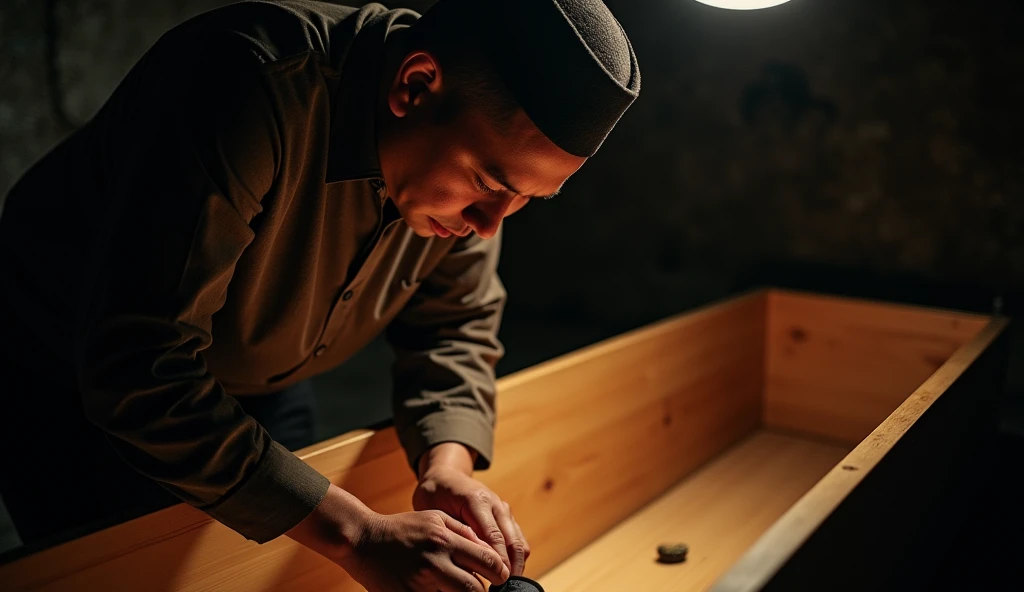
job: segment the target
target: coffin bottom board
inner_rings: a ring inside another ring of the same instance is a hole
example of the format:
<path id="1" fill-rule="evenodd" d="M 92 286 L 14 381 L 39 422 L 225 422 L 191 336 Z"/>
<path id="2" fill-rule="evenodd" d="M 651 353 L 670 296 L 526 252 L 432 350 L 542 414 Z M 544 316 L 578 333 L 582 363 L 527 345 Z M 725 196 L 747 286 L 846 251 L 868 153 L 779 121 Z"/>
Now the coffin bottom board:
<path id="1" fill-rule="evenodd" d="M 546 590 L 562 592 L 590 592 L 636 590 L 647 592 L 694 592 L 706 589 L 756 541 L 758 537 L 846 455 L 853 447 L 766 430 L 758 430 L 683 480 L 669 491 L 538 579 Z M 657 545 L 676 542 L 688 544 L 687 561 L 677 564 L 658 563 Z"/>

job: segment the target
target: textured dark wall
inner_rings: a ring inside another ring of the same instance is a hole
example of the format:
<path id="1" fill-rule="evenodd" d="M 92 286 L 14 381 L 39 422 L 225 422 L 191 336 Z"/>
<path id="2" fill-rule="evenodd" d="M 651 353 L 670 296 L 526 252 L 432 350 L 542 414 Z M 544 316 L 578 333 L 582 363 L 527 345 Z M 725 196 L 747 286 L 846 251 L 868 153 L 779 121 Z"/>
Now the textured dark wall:
<path id="1" fill-rule="evenodd" d="M 141 0 L 3 0 L 0 4 L 0 195 L 4 195 L 20 174 L 58 140 L 94 113 L 135 61 L 165 30 L 191 15 L 223 3 L 216 0 L 145 1 Z"/>
<path id="2" fill-rule="evenodd" d="M 641 97 L 598 156 L 581 171 L 562 198 L 525 211 L 511 222 L 510 257 L 529 257 L 535 265 L 516 265 L 511 280 L 519 289 L 518 297 L 540 301 L 542 287 L 524 281 L 529 274 L 558 284 L 566 302 L 581 302 L 599 316 L 659 313 L 717 290 L 726 279 L 760 260 L 775 259 L 841 265 L 994 285 L 1020 285 L 1024 275 L 1024 170 L 1020 167 L 1024 95 L 1020 3 L 975 3 L 925 0 L 797 0 L 769 11 L 726 12 L 685 0 L 622 0 L 609 3 L 632 36 L 644 76 Z"/>
<path id="3" fill-rule="evenodd" d="M 511 219 L 502 271 L 512 292 L 510 314 L 572 315 L 626 325 L 661 316 L 728 291 L 738 274 L 765 259 L 822 263 L 1012 287 L 1024 283 L 1024 215 L 1021 157 L 1024 51 L 1019 41 L 1022 9 L 1014 1 L 977 3 L 925 0 L 796 0 L 768 11 L 726 12 L 688 0 L 608 0 L 634 42 L 644 76 L 641 96 L 603 148 L 554 201 L 533 205 Z M 220 0 L 6 0 L 0 4 L 0 193 L 71 126 L 93 113 L 134 60 L 167 28 L 191 15 L 224 3 Z M 47 5 L 51 5 L 54 36 L 47 38 Z M 400 3 L 422 9 L 429 1 Z"/>

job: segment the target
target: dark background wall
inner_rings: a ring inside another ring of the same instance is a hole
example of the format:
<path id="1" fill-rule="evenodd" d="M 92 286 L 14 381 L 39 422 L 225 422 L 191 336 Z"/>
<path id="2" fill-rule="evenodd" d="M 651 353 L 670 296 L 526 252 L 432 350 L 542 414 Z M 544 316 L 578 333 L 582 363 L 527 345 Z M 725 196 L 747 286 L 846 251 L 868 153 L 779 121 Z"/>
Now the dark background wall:
<path id="1" fill-rule="evenodd" d="M 978 3 L 946 0 L 795 0 L 767 11 L 723 11 L 689 0 L 607 0 L 633 41 L 644 77 L 641 95 L 598 155 L 571 180 L 557 199 L 529 207 L 509 220 L 501 271 L 511 294 L 504 334 L 510 353 L 499 368 L 503 374 L 623 330 L 729 294 L 752 283 L 801 280 L 810 286 L 873 294 L 898 293 L 903 299 L 988 310 L 997 299 L 1006 313 L 1016 312 L 1024 289 L 1024 175 L 1021 133 L 1024 129 L 1024 6 L 1011 0 Z M 39 156 L 97 109 L 130 66 L 161 33 L 190 16 L 225 3 L 221 0 L 5 0 L 0 3 L 0 195 Z M 378 393 L 365 418 L 385 414 L 387 351 L 377 342 L 354 365 L 320 384 Z M 327 413 L 346 414 L 337 396 L 322 400 Z M 394 2 L 422 11 L 432 1 Z"/>
<path id="2" fill-rule="evenodd" d="M 568 185 L 563 197 L 528 209 L 510 220 L 503 272 L 514 292 L 509 314 L 575 315 L 628 325 L 667 314 L 730 289 L 735 279 L 767 260 L 848 266 L 888 273 L 977 284 L 994 291 L 1018 290 L 1024 283 L 1024 173 L 1019 135 L 1024 123 L 1024 47 L 1019 41 L 1024 9 L 1012 1 L 977 3 L 925 0 L 797 0 L 766 11 L 722 11 L 688 0 L 609 0 L 609 4 L 632 38 L 643 72 L 643 93 L 599 154 Z M 44 151 L 97 109 L 135 59 L 165 30 L 192 15 L 225 3 L 221 0 L 5 0 L 0 15 L 0 195 Z M 395 3 L 423 10 L 433 2 L 409 0 Z"/>
<path id="3" fill-rule="evenodd" d="M 606 146 L 571 185 L 566 198 L 534 209 L 511 221 L 513 257 L 529 257 L 533 264 L 510 267 L 509 281 L 522 285 L 516 296 L 549 307 L 537 289 L 526 288 L 526 276 L 551 278 L 567 303 L 583 302 L 587 314 L 631 319 L 660 314 L 719 289 L 721 283 L 766 260 L 853 266 L 884 272 L 1002 286 L 1024 282 L 1024 170 L 1020 168 L 1024 96 L 1021 9 L 978 3 L 914 0 L 798 0 L 769 11 L 728 12 L 683 0 L 611 2 L 637 48 L 643 74 L 641 98 Z M 573 282 L 554 281 L 568 273 Z"/>

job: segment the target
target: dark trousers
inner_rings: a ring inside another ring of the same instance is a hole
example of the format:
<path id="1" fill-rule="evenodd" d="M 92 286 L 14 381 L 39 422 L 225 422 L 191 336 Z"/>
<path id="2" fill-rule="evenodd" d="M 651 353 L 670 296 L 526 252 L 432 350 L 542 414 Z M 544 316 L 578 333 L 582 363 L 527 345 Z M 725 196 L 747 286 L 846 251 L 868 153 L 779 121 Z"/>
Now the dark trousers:
<path id="1" fill-rule="evenodd" d="M 26 383 L 21 389 L 7 389 L 0 411 L 0 494 L 27 551 L 50 546 L 145 514 L 180 502 L 171 493 L 125 464 L 107 442 L 102 432 L 86 420 L 74 395 L 64 392 L 56 393 L 38 383 Z M 292 451 L 314 443 L 315 401 L 311 382 L 305 381 L 286 390 L 268 395 L 237 398 L 242 407 L 268 431 L 271 437 Z"/>

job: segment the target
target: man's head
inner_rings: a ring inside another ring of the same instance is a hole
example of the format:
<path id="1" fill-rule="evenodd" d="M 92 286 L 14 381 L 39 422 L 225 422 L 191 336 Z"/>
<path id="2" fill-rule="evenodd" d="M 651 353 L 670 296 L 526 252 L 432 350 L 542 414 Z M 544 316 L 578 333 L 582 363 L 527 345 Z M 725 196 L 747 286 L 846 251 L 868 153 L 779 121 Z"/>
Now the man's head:
<path id="1" fill-rule="evenodd" d="M 565 181 L 592 155 L 639 90 L 639 73 L 627 39 L 609 11 L 598 0 L 521 0 L 514 2 L 443 0 L 400 36 L 385 82 L 378 124 L 379 153 L 385 180 L 403 218 L 421 236 L 475 233 L 486 239 L 495 234 L 502 219 L 534 200 L 556 195 Z"/>

